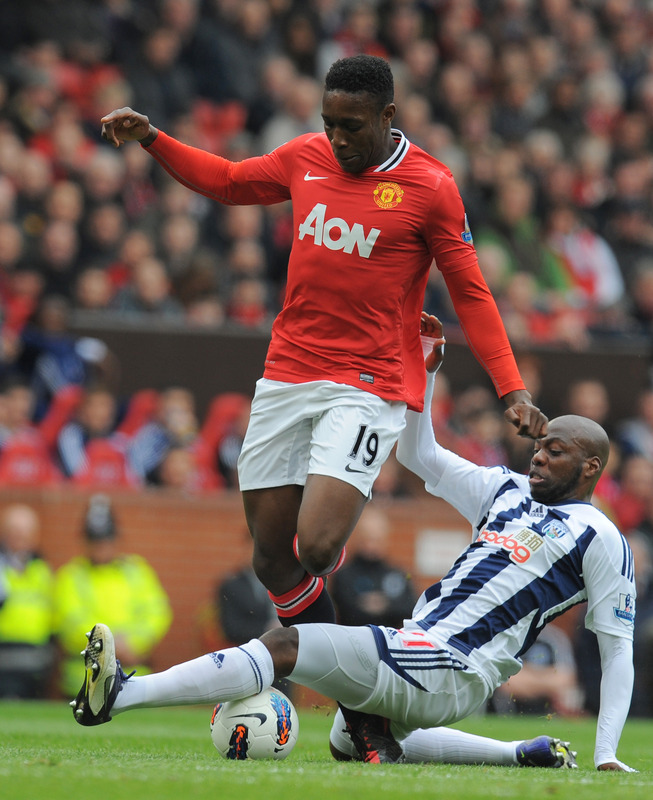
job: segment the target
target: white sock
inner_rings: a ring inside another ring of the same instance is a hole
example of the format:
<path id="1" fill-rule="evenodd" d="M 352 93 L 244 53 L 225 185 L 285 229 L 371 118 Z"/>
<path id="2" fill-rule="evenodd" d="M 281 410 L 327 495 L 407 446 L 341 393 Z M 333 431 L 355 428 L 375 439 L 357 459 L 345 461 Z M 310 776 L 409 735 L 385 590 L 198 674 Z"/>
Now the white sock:
<path id="1" fill-rule="evenodd" d="M 166 671 L 140 677 L 135 676 L 126 681 L 117 696 L 111 714 L 117 714 L 133 708 L 214 703 L 251 696 L 270 686 L 274 678 L 272 657 L 266 647 L 257 639 L 253 639 L 244 646 L 223 649 L 174 666 Z"/>
<path id="2" fill-rule="evenodd" d="M 413 763 L 429 762 L 459 764 L 468 764 L 511 765 L 517 764 L 516 750 L 517 742 L 505 742 L 464 732 L 446 726 L 427 729 L 417 729 L 401 742 L 407 761 Z"/>

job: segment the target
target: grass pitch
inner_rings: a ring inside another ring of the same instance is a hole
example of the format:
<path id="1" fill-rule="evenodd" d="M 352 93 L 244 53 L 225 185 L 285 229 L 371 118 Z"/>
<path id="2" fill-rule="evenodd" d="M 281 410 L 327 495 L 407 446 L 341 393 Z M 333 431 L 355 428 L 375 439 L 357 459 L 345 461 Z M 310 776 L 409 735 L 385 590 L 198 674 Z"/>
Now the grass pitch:
<path id="1" fill-rule="evenodd" d="M 232 762 L 221 759 L 213 747 L 209 733 L 210 707 L 133 711 L 117 717 L 110 724 L 88 729 L 76 725 L 66 703 L 0 702 L 0 797 L 4 800 L 73 800 L 89 798 L 107 800 L 259 800 L 317 800 L 343 797 L 347 800 L 378 800 L 378 796 L 430 800 L 445 797 L 449 800 L 479 800 L 553 796 L 558 800 L 594 800 L 616 796 L 621 800 L 653 797 L 653 771 L 651 767 L 653 721 L 634 720 L 626 724 L 619 752 L 623 760 L 641 771 L 637 774 L 597 773 L 592 763 L 595 720 L 531 718 L 473 717 L 457 726 L 471 732 L 508 740 L 524 739 L 543 733 L 570 740 L 579 753 L 579 770 L 554 770 L 475 766 L 429 765 L 396 765 L 380 766 L 333 762 L 327 746 L 332 710 L 325 708 L 300 711 L 300 734 L 298 744 L 286 761 Z"/>

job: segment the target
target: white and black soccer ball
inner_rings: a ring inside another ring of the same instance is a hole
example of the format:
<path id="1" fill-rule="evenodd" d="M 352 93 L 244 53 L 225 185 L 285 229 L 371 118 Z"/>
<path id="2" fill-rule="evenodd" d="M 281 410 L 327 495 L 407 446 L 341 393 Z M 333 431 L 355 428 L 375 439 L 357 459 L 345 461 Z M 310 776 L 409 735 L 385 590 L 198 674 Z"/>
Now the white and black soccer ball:
<path id="1" fill-rule="evenodd" d="M 298 716 L 295 707 L 287 696 L 278 690 L 269 688 L 259 694 L 240 700 L 226 702 L 215 706 L 211 719 L 210 727 L 213 744 L 223 757 L 233 760 L 258 759 L 286 759 L 296 744 L 299 728 Z"/>

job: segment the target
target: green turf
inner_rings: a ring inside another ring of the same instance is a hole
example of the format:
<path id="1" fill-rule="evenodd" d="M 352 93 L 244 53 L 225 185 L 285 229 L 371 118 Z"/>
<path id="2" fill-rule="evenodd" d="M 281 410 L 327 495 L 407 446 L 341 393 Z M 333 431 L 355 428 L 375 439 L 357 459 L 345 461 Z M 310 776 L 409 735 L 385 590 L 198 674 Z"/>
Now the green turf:
<path id="1" fill-rule="evenodd" d="M 553 797 L 557 800 L 594 800 L 616 794 L 618 800 L 653 797 L 653 771 L 649 765 L 653 739 L 653 722 L 635 720 L 627 724 L 619 751 L 623 760 L 640 770 L 639 774 L 597 773 L 591 765 L 595 720 L 475 717 L 458 726 L 472 732 L 509 740 L 527 738 L 542 732 L 570 739 L 579 753 L 579 770 L 544 770 L 481 766 L 415 765 L 380 766 L 333 762 L 328 755 L 327 742 L 331 711 L 324 708 L 300 712 L 300 739 L 289 759 L 279 762 L 228 762 L 219 757 L 209 738 L 210 708 L 144 710 L 119 716 L 109 724 L 88 730 L 76 725 L 66 703 L 4 703 L 0 703 L 0 799 L 5 800 L 76 800 L 80 798 L 116 800 L 183 800 L 192 799 L 230 800 L 342 798 L 346 800 L 376 800 L 380 796 L 430 800 L 458 798 L 466 800 Z"/>

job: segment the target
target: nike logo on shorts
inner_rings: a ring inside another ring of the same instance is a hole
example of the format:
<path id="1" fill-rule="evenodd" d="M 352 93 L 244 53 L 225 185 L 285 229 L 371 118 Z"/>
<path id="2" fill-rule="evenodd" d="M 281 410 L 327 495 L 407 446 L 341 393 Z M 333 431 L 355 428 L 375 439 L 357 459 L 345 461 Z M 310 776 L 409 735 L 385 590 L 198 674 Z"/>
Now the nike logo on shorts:
<path id="1" fill-rule="evenodd" d="M 352 473 L 359 473 L 364 474 L 366 470 L 363 470 L 352 468 L 350 464 L 346 464 L 345 471 Z"/>
<path id="2" fill-rule="evenodd" d="M 304 179 L 305 181 L 318 180 L 324 180 L 328 179 L 328 176 L 314 176 L 310 174 L 310 170 L 305 174 Z"/>

